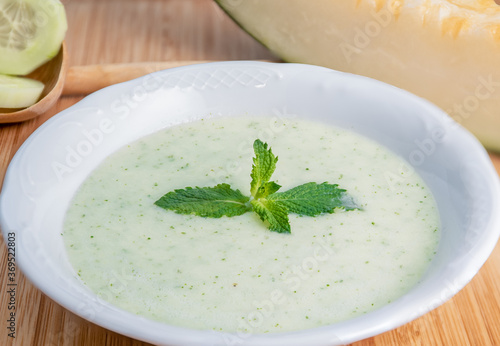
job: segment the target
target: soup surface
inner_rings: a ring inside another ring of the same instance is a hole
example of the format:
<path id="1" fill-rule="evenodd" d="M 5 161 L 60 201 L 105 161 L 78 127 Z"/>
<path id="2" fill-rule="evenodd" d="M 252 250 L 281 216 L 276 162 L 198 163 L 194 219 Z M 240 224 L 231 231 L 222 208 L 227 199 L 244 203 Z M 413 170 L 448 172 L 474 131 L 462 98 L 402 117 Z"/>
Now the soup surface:
<path id="1" fill-rule="evenodd" d="M 404 170 L 404 161 L 371 140 L 341 129 L 303 120 L 260 117 L 214 118 L 173 126 L 128 145 L 107 158 L 87 179 L 76 194 L 67 213 L 63 234 L 69 259 L 81 280 L 102 298 L 123 309 L 156 320 L 179 326 L 229 332 L 261 333 L 287 331 L 316 327 L 348 319 L 384 306 L 404 294 L 419 281 L 433 257 L 439 240 L 439 216 L 433 197 L 421 178 Z M 168 192 L 190 186 L 214 186 L 223 182 L 249 196 L 253 153 L 252 144 L 258 138 L 267 142 L 279 159 L 273 178 L 284 191 L 307 182 L 338 184 L 356 200 L 363 209 L 309 217 L 290 214 L 291 234 L 271 232 L 255 213 L 217 219 L 177 214 L 154 205 L 155 201 Z"/>

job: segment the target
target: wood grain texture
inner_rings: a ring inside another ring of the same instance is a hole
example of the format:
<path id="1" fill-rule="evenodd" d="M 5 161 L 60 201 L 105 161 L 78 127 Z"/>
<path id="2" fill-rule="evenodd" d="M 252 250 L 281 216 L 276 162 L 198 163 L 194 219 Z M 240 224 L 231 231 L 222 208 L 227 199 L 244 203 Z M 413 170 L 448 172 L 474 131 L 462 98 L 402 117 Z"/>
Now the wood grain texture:
<path id="1" fill-rule="evenodd" d="M 150 0 L 132 1 L 73 0 L 65 1 L 70 29 L 66 38 L 70 66 L 155 61 L 263 59 L 275 59 L 270 53 L 238 28 L 209 0 Z M 450 301 L 422 317 L 395 330 L 355 343 L 355 346 L 410 345 L 500 345 L 500 245 L 497 245 L 491 256 L 475 278 Z M 37 289 L 17 269 L 17 327 L 15 339 L 9 338 L 6 329 L 8 316 L 7 271 L 7 253 L 5 244 L 2 239 L 0 246 L 0 345 L 147 345 L 102 328 L 75 315 L 56 304 Z M 8 163 L 21 144 L 32 132 L 53 115 L 79 101 L 82 97 L 68 96 L 60 99 L 55 108 L 37 118 L 18 124 L 0 125 L 0 184 L 3 179 Z M 500 156 L 491 154 L 492 160 L 500 173 Z"/>

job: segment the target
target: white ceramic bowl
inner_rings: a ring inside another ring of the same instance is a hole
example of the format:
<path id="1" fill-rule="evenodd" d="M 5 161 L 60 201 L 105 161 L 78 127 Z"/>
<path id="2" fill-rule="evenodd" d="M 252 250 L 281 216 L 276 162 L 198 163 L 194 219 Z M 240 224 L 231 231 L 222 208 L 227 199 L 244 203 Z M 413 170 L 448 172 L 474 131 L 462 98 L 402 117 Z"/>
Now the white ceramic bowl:
<path id="1" fill-rule="evenodd" d="M 96 92 L 46 122 L 23 144 L 9 166 L 0 199 L 1 225 L 5 240 L 9 232 L 15 232 L 18 264 L 25 275 L 48 296 L 69 310 L 101 326 L 138 339 L 158 344 L 179 345 L 332 345 L 349 343 L 390 330 L 416 318 L 445 302 L 469 282 L 486 260 L 498 239 L 500 230 L 500 191 L 498 177 L 485 151 L 476 139 L 434 106 L 415 96 L 391 86 L 366 78 L 307 65 L 248 62 L 223 62 L 178 68 L 159 72 Z M 328 326 L 298 332 L 241 336 L 180 328 L 148 320 L 116 308 L 100 300 L 77 280 L 67 260 L 61 235 L 64 215 L 69 202 L 77 188 L 91 171 L 108 155 L 129 142 L 175 123 L 209 116 L 252 114 L 256 115 L 281 116 L 293 115 L 323 121 L 358 132 L 383 144 L 410 162 L 430 187 L 437 201 L 442 221 L 442 237 L 436 257 L 420 283 L 404 296 L 383 308 L 354 319 Z"/>

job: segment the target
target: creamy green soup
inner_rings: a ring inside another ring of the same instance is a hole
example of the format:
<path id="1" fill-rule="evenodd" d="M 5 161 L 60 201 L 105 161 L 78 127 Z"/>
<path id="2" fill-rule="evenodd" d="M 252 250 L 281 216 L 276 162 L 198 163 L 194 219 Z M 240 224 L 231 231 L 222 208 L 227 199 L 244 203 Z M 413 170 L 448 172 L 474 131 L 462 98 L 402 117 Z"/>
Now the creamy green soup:
<path id="1" fill-rule="evenodd" d="M 81 280 L 102 299 L 133 313 L 178 326 L 229 332 L 262 333 L 287 331 L 311 328 L 349 319 L 379 308 L 395 300 L 417 284 L 434 256 L 439 239 L 439 215 L 431 193 L 418 175 L 401 171 L 404 161 L 373 141 L 344 130 L 313 122 L 260 117 L 238 117 L 209 119 L 173 126 L 128 145 L 106 159 L 86 180 L 76 194 L 67 213 L 63 234 L 69 259 Z M 291 234 L 271 233 L 255 213 L 217 219 L 177 214 L 154 205 L 155 201 L 169 191 L 190 186 L 212 186 L 225 182 L 249 196 L 253 152 L 252 143 L 258 138 L 269 144 L 279 159 L 273 178 L 285 190 L 307 182 L 339 184 L 358 202 L 363 209 L 309 217 L 290 214 Z"/>

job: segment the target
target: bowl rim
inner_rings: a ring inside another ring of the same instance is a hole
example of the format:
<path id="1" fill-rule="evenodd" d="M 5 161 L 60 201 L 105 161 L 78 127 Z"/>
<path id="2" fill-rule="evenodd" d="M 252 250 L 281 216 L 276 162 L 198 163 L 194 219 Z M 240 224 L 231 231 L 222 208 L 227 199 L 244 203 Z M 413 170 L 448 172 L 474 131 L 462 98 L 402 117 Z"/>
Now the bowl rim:
<path id="1" fill-rule="evenodd" d="M 119 333 L 148 342 L 175 344 L 222 344 L 236 341 L 240 344 L 264 345 L 335 344 L 349 343 L 379 334 L 402 325 L 420 316 L 447 301 L 470 281 L 491 254 L 500 235 L 500 215 L 491 215 L 488 225 L 484 226 L 485 234 L 470 254 L 467 270 L 463 270 L 456 278 L 457 286 L 453 289 L 439 292 L 439 302 L 435 295 L 430 297 L 426 308 L 411 314 L 399 313 L 398 322 L 381 319 L 378 323 L 373 324 L 374 320 L 366 315 L 333 325 L 300 331 L 259 335 L 236 339 L 234 334 L 194 330 L 172 326 L 148 320 L 123 311 L 116 314 L 117 309 L 105 303 L 99 302 L 110 309 L 104 313 L 90 317 L 77 307 L 78 303 L 72 295 L 62 289 L 44 281 L 43 274 L 37 269 L 33 269 L 35 257 L 27 259 L 19 257 L 17 263 L 27 278 L 53 300 L 67 309 L 92 322 Z M 446 116 L 444 112 L 427 101 L 405 91 L 376 80 L 365 77 L 334 71 L 326 68 L 301 64 L 288 64 L 246 61 L 238 62 L 217 62 L 185 66 L 157 72 L 126 82 L 105 88 L 88 96 L 81 101 L 59 113 L 40 126 L 21 146 L 8 167 L 0 196 L 0 225 L 5 240 L 9 231 L 12 218 L 7 211 L 8 200 L 12 197 L 6 188 L 17 183 L 20 158 L 33 146 L 33 140 L 43 135 L 46 130 L 56 126 L 69 114 L 79 109 L 84 109 L 90 105 L 103 104 L 125 90 L 132 90 L 154 76 L 188 73 L 194 69 L 202 71 L 223 70 L 234 68 L 272 71 L 278 76 L 279 82 L 287 83 L 285 77 L 298 71 L 305 74 L 310 72 L 327 73 L 334 78 L 344 78 L 354 83 L 367 84 L 388 93 L 396 94 L 422 106 L 428 116 L 441 121 Z M 500 186 L 498 176 L 481 144 L 463 128 L 456 124 L 457 136 L 465 140 L 470 146 L 469 150 L 478 156 L 484 170 L 483 175 L 491 188 L 494 206 L 500 207 Z M 384 313 L 385 307 L 367 315 L 372 316 L 376 312 Z M 151 326 L 149 330 L 140 330 L 145 325 Z M 215 78 L 213 74 L 209 78 Z"/>

